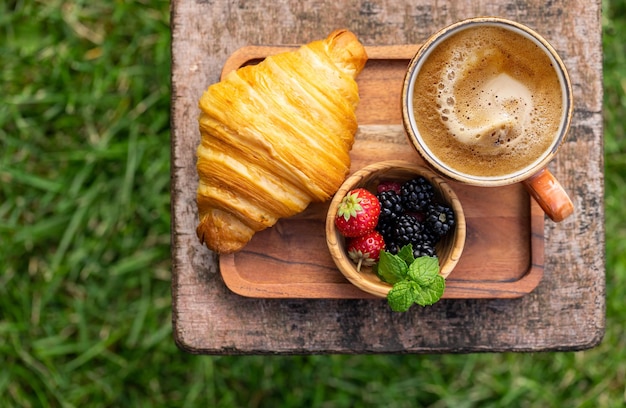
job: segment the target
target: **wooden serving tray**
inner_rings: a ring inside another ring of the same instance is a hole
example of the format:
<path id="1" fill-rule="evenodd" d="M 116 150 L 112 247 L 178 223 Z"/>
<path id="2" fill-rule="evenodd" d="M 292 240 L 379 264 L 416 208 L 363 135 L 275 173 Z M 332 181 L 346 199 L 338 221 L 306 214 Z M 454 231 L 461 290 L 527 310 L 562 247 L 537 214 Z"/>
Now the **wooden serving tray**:
<path id="1" fill-rule="evenodd" d="M 455 269 L 448 277 L 443 298 L 451 299 L 502 298 L 516 298 L 530 293 L 538 284 L 543 274 L 544 258 L 544 213 L 520 184 L 495 188 L 481 188 L 450 182 L 463 205 L 467 224 L 467 236 L 463 254 Z M 325 219 L 328 203 L 315 203 L 299 215 L 281 220 L 273 227 L 256 234 L 248 245 L 238 253 L 220 256 L 219 262 L 222 278 L 229 289 L 242 296 L 264 298 L 366 299 L 375 297 L 360 290 L 347 281 L 336 268 L 329 254 L 325 239 Z M 357 112 L 359 127 L 351 154 L 353 171 L 373 162 L 395 159 L 424 163 L 407 140 L 401 122 L 400 96 L 404 74 L 410 59 L 416 53 L 418 46 L 366 46 L 369 60 L 357 80 L 361 99 Z M 242 66 L 257 63 L 268 55 L 292 49 L 293 47 L 248 46 L 236 51 L 225 63 L 221 77 Z"/>

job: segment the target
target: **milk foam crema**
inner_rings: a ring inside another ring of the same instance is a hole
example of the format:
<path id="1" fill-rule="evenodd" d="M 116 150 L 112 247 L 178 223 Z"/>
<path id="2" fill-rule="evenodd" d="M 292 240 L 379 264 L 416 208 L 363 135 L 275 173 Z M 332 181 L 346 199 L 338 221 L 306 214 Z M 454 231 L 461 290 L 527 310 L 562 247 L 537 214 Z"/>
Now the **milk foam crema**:
<path id="1" fill-rule="evenodd" d="M 510 174 L 531 164 L 547 151 L 558 136 L 563 109 L 561 84 L 550 59 L 532 40 L 500 27 L 483 27 L 463 30 L 446 39 L 432 51 L 417 75 L 413 94 L 413 110 L 417 127 L 424 142 L 439 161 L 460 172 L 481 177 L 492 177 Z"/>
<path id="2" fill-rule="evenodd" d="M 440 91 L 437 96 L 437 103 L 443 124 L 447 127 L 448 131 L 461 142 L 468 145 L 481 145 L 481 149 L 496 151 L 503 145 L 510 148 L 520 142 L 525 130 L 530 124 L 534 107 L 532 94 L 526 85 L 503 71 L 500 62 L 504 57 L 498 48 L 484 48 L 474 53 L 463 50 L 455 50 L 452 62 L 442 73 L 439 84 Z M 473 78 L 472 70 L 477 68 L 481 73 L 479 78 Z M 472 81 L 471 90 L 462 84 L 467 81 Z"/>

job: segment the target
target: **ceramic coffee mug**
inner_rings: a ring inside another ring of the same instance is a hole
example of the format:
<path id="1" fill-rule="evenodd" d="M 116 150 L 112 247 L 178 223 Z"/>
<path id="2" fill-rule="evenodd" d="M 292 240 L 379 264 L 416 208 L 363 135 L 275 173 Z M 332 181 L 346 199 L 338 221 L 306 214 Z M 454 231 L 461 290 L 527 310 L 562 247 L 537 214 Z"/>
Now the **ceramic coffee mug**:
<path id="1" fill-rule="evenodd" d="M 499 186 L 522 182 L 550 218 L 558 223 L 573 213 L 573 204 L 564 189 L 546 167 L 566 138 L 573 112 L 572 86 L 564 64 L 552 46 L 536 32 L 516 22 L 494 17 L 481 17 L 461 21 L 436 33 L 423 44 L 410 62 L 403 84 L 402 99 L 403 123 L 410 142 L 431 166 L 444 175 L 459 182 L 486 187 Z"/>

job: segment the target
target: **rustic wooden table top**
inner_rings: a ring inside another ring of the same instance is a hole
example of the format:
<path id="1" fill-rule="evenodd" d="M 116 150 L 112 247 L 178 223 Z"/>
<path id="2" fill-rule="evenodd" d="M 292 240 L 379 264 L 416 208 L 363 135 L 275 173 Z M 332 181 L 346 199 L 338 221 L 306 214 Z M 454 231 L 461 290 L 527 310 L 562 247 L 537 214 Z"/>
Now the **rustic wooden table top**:
<path id="1" fill-rule="evenodd" d="M 601 0 L 581 2 L 534 0 L 513 3 L 502 0 L 439 3 L 423 0 L 341 1 L 280 1 L 172 0 L 172 246 L 173 266 L 172 283 L 174 335 L 177 345 L 190 353 L 206 354 L 403 353 L 579 350 L 593 347 L 603 339 L 605 324 L 605 284 L 603 178 Z M 546 37 L 561 55 L 569 71 L 574 86 L 575 110 L 569 137 L 550 167 L 572 197 L 577 213 L 562 223 L 544 222 L 544 274 L 533 292 L 516 299 L 445 299 L 428 308 L 413 307 L 407 314 L 392 313 L 383 299 L 272 299 L 241 297 L 228 289 L 220 275 L 218 257 L 200 244 L 194 232 L 197 224 L 195 151 L 199 141 L 197 101 L 208 85 L 218 81 L 225 62 L 236 50 L 249 45 L 301 44 L 324 37 L 334 29 L 344 27 L 353 31 L 365 45 L 392 45 L 419 44 L 435 31 L 461 19 L 483 15 L 500 16 L 526 24 Z"/>

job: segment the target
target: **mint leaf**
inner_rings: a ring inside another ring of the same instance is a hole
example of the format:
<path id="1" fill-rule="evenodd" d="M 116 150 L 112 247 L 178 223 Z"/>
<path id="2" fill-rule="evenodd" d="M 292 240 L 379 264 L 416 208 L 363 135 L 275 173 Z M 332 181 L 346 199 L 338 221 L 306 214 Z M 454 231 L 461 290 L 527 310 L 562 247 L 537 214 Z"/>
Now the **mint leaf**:
<path id="1" fill-rule="evenodd" d="M 408 277 L 412 280 L 416 282 L 421 286 L 427 286 L 438 276 L 439 270 L 438 258 L 424 256 L 417 258 L 414 262 L 410 264 L 408 271 Z"/>
<path id="2" fill-rule="evenodd" d="M 392 288 L 388 293 L 387 297 L 388 303 L 393 311 L 400 312 L 405 312 L 414 304 L 419 295 L 419 287 L 415 282 L 408 280 L 403 280 L 394 284 Z"/>
<path id="3" fill-rule="evenodd" d="M 415 259 L 413 253 L 413 249 L 412 244 L 408 244 L 408 245 L 403 246 L 399 251 L 397 255 L 406 262 L 407 266 L 414 262 Z"/>
<path id="4" fill-rule="evenodd" d="M 441 275 L 437 275 L 428 286 L 421 286 L 416 292 L 414 302 L 422 306 L 432 305 L 440 299 L 445 289 L 445 279 Z"/>
<path id="5" fill-rule="evenodd" d="M 402 280 L 407 276 L 408 270 L 408 264 L 398 256 L 385 251 L 380 251 L 379 260 L 376 272 L 381 279 L 382 280 L 393 285 L 397 282 Z"/>
<path id="6" fill-rule="evenodd" d="M 377 275 L 384 281 L 393 285 L 387 296 L 388 303 L 393 311 L 400 312 L 405 312 L 415 303 L 422 306 L 432 305 L 440 299 L 445 289 L 445 279 L 440 275 L 439 260 L 435 257 L 422 257 L 414 258 L 412 247 L 410 244 L 401 248 L 397 255 L 392 254 L 387 251 L 381 251 L 379 262 L 374 268 Z"/>

